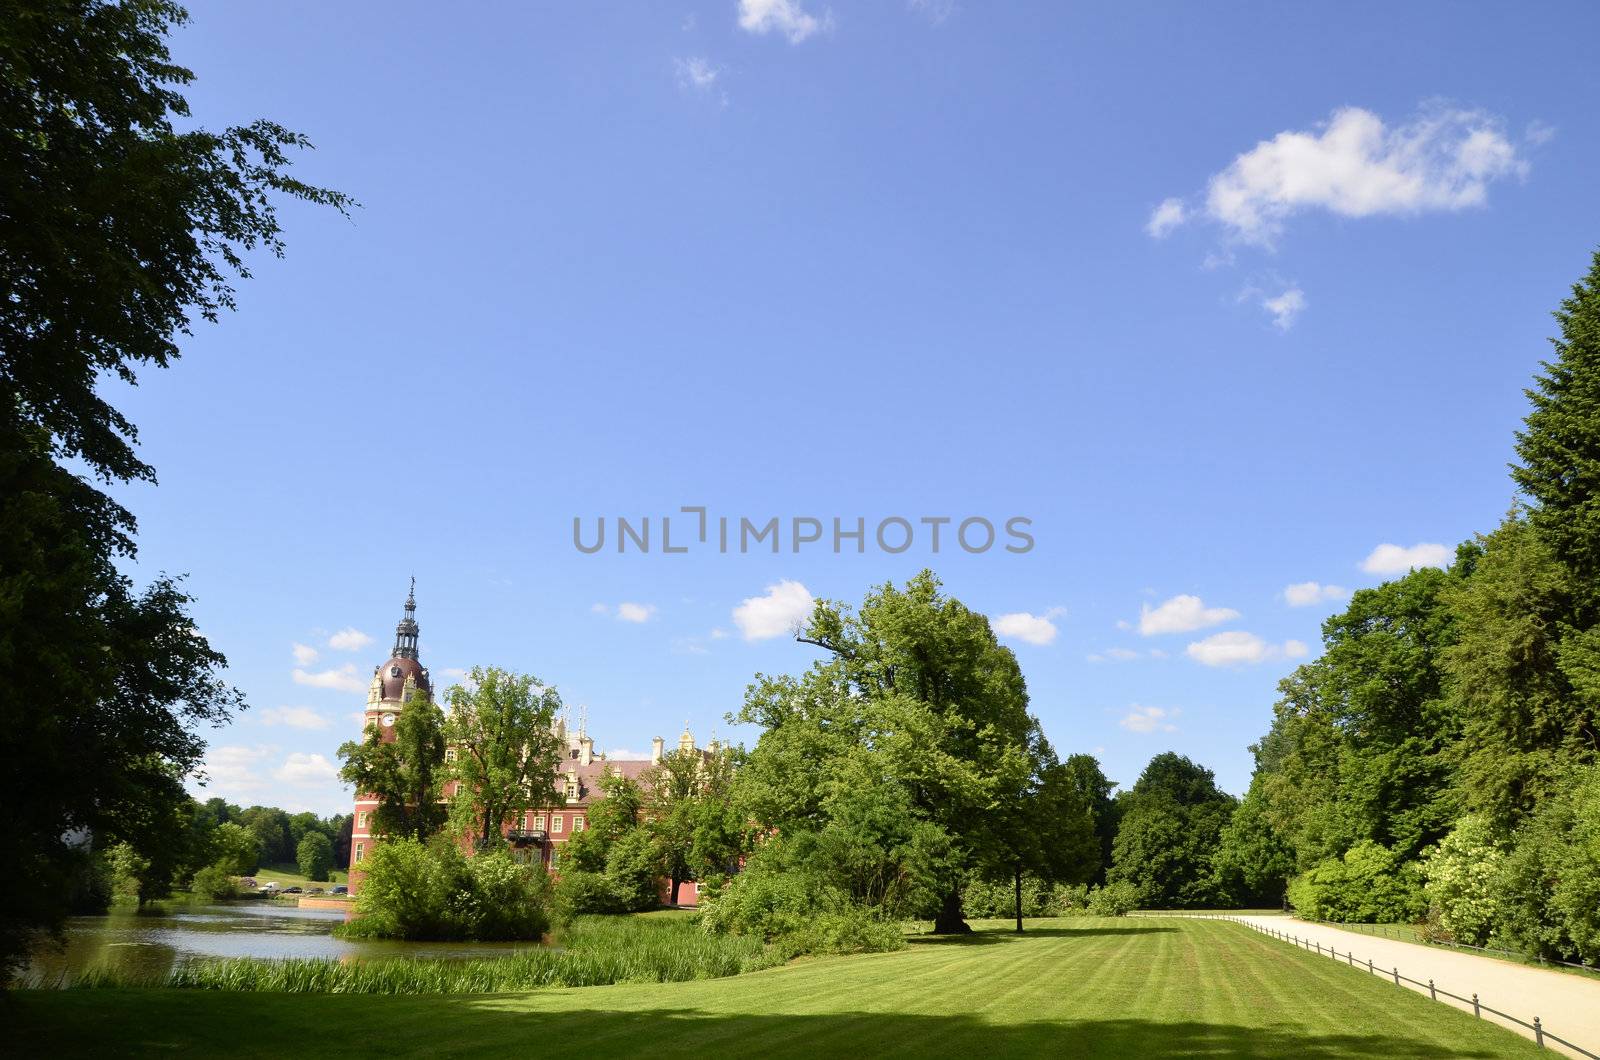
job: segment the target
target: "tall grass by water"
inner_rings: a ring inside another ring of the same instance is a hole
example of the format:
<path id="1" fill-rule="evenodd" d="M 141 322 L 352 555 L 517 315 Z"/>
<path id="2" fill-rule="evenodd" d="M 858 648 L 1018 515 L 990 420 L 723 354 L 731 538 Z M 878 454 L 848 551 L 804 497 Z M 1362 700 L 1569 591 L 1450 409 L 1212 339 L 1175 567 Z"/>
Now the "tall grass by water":
<path id="1" fill-rule="evenodd" d="M 556 946 L 533 948 L 500 958 L 407 958 L 343 961 L 328 959 L 203 959 L 180 964 L 165 976 L 151 979 L 108 968 L 93 969 L 55 985 L 70 988 L 149 987 L 254 992 L 385 994 L 471 994 L 513 992 L 542 988 L 689 981 L 732 976 L 782 963 L 780 956 L 758 941 L 747 937 L 707 935 L 691 917 L 582 917 L 556 938 Z"/>

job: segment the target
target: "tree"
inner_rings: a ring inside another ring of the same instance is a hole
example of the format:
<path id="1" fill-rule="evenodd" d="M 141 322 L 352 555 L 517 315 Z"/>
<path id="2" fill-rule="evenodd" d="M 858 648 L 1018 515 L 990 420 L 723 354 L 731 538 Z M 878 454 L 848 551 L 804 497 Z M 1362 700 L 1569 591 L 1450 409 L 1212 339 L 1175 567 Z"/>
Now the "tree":
<path id="1" fill-rule="evenodd" d="M 379 800 L 370 825 L 372 834 L 424 840 L 439 831 L 449 814 L 442 800 L 446 778 L 445 761 L 446 743 L 444 714 L 425 693 L 413 689 L 392 728 L 393 740 L 385 740 L 381 729 L 370 725 L 361 742 L 349 741 L 339 747 L 337 754 L 343 761 L 340 777 L 360 792 L 374 795 Z"/>
<path id="2" fill-rule="evenodd" d="M 542 685 L 533 676 L 516 674 L 493 667 L 473 667 L 467 685 L 454 685 L 444 694 L 451 711 L 447 725 L 448 743 L 457 750 L 450 777 L 458 782 L 451 812 L 481 850 L 496 844 L 512 820 L 531 808 L 546 805 L 556 798 L 555 779 L 564 748 L 553 727 L 562 705 L 555 688 Z"/>
<path id="3" fill-rule="evenodd" d="M 332 845 L 327 836 L 320 831 L 310 831 L 303 836 L 297 847 L 297 863 L 300 874 L 315 882 L 324 882 L 328 880 L 332 862 Z"/>
<path id="4" fill-rule="evenodd" d="M 1069 756 L 1061 765 L 1065 782 L 1070 784 L 1079 799 L 1090 807 L 1094 824 L 1094 830 L 1100 849 L 1099 864 L 1091 883 L 1102 884 L 1111 862 L 1113 844 L 1119 820 L 1119 803 L 1111 796 L 1117 785 L 1105 776 L 1097 759 L 1092 755 L 1080 753 Z"/>
<path id="5" fill-rule="evenodd" d="M 1219 898 L 1214 862 L 1223 829 L 1236 808 L 1236 799 L 1216 787 L 1213 772 L 1174 752 L 1155 755 L 1131 790 L 1118 797 L 1125 805 L 1115 842 L 1109 883 L 1126 882 L 1138 887 L 1141 901 L 1146 907 L 1169 908 L 1204 907 Z"/>
<path id="6" fill-rule="evenodd" d="M 0 745 L 19 789 L 35 793 L 0 815 L 0 872 L 31 885 L 0 913 L 0 982 L 9 977 L 38 929 L 58 930 L 82 867 L 85 836 L 106 847 L 123 839 L 124 824 L 151 797 L 164 799 L 173 779 L 196 771 L 205 745 L 198 732 L 242 707 L 242 698 L 215 677 L 226 661 L 196 631 L 178 581 L 160 576 L 139 592 L 121 571 L 134 554 L 132 514 L 76 472 L 110 483 L 155 479 L 134 451 L 135 427 L 99 391 L 103 377 L 134 383 L 137 367 L 170 365 L 194 313 L 210 321 L 234 305 L 230 275 L 248 276 L 244 256 L 254 250 L 283 251 L 273 203 L 283 196 L 347 209 L 347 197 L 287 177 L 290 151 L 310 145 L 296 133 L 264 120 L 215 132 L 194 126 L 180 90 L 193 74 L 171 61 L 164 38 L 185 13 L 167 0 L 46 0 L 0 17 L 0 126 L 7 130 L 0 156 L 0 526 L 0 662 L 10 675 L 0 701 Z"/>
<path id="7" fill-rule="evenodd" d="M 923 864 L 940 866 L 935 931 L 963 932 L 962 887 L 978 848 L 989 842 L 995 800 L 1023 788 L 1030 771 L 1029 742 L 1038 725 L 1028 712 L 1026 686 L 1013 654 L 998 643 L 986 619 L 945 595 L 932 571 L 924 571 L 901 588 L 888 583 L 869 593 L 856 614 L 833 602 L 820 602 L 798 640 L 824 648 L 830 655 L 801 679 L 758 679 L 737 719 L 766 729 L 741 774 L 742 799 L 763 826 L 814 833 L 828 825 L 830 792 L 835 806 L 848 806 L 835 782 L 846 764 L 883 787 L 886 799 L 903 795 L 916 820 L 934 829 L 920 832 L 922 848 L 931 852 L 935 832 L 946 853 Z M 865 748 L 870 760 L 859 759 L 854 749 Z"/>
<path id="8" fill-rule="evenodd" d="M 1542 362 L 1543 372 L 1526 393 L 1532 407 L 1516 437 L 1516 452 L 1520 462 L 1512 466 L 1512 476 L 1521 492 L 1534 504 L 1530 518 L 1553 553 L 1587 589 L 1579 614 L 1579 627 L 1587 628 L 1600 618 L 1596 608 L 1600 600 L 1600 252 L 1596 252 L 1589 269 L 1554 315 L 1563 334 L 1552 341 L 1554 360 Z"/>
<path id="9" fill-rule="evenodd" d="M 233 822 L 227 822 L 217 827 L 215 836 L 217 863 L 225 868 L 231 875 L 246 876 L 253 875 L 259 867 L 260 847 L 259 841 L 253 832 Z"/>

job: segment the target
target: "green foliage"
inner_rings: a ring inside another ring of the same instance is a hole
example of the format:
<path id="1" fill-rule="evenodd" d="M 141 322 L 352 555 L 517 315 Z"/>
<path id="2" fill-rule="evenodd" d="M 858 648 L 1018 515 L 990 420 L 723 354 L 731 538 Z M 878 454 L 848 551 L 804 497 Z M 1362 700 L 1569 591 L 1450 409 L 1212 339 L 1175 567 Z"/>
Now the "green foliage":
<path id="1" fill-rule="evenodd" d="M 963 908 L 969 916 L 984 918 L 1006 918 L 1015 915 L 1015 891 L 1012 881 L 975 878 L 969 881 L 963 891 Z M 1022 917 L 1040 917 L 1057 915 L 1054 892 L 1038 878 L 1025 878 L 1022 885 Z"/>
<path id="2" fill-rule="evenodd" d="M 304 834 L 300 840 L 296 852 L 296 863 L 302 875 L 313 881 L 324 882 L 329 879 L 333 855 L 332 844 L 326 835 L 319 831 L 312 831 Z"/>
<path id="3" fill-rule="evenodd" d="M 0 707 L 0 739 L 16 785 L 38 797 L 17 800 L 0 819 L 0 865 L 30 885 L 0 911 L 0 984 L 8 979 L 38 930 L 58 930 L 82 868 L 81 838 L 105 845 L 128 841 L 149 863 L 140 898 L 164 891 L 185 867 L 165 817 L 184 800 L 183 778 L 197 770 L 205 746 L 198 732 L 229 717 L 243 699 L 215 677 L 226 662 L 196 630 L 178 581 L 159 576 L 141 593 L 123 573 L 135 555 L 133 515 L 89 481 L 155 480 L 133 449 L 135 426 L 106 400 L 102 380 L 136 381 L 138 367 L 170 365 L 194 314 L 210 320 L 233 305 L 232 275 L 247 275 L 242 255 L 255 248 L 283 252 L 274 205 L 282 196 L 347 209 L 347 197 L 287 177 L 290 152 L 309 145 L 302 136 L 266 120 L 213 132 L 193 122 L 181 91 L 194 75 L 171 60 L 165 38 L 184 13 L 167 0 L 50 0 L 0 17 L 0 122 L 7 146 L 0 160 L 0 351 L 0 656 L 10 676 Z"/>
<path id="4" fill-rule="evenodd" d="M 1213 863 L 1220 898 L 1229 903 L 1248 907 L 1275 906 L 1283 899 L 1288 880 L 1295 870 L 1294 852 L 1271 821 L 1261 783 L 1253 781 L 1251 788 L 1223 829 Z"/>
<path id="5" fill-rule="evenodd" d="M 866 904 L 886 919 L 917 910 L 930 896 L 937 904 L 936 927 L 943 933 L 963 930 L 961 892 L 969 868 L 1026 862 L 1032 869 L 1034 852 L 1016 848 L 1018 804 L 1040 774 L 1042 742 L 1015 656 L 997 642 L 987 620 L 945 595 L 933 573 L 925 571 L 901 588 L 888 584 L 869 592 L 856 614 L 836 603 L 820 602 L 799 639 L 830 653 L 801 678 L 757 678 L 736 721 L 762 726 L 762 737 L 736 776 L 736 799 L 750 821 L 784 835 L 789 867 L 850 901 Z M 740 877 L 730 888 L 751 887 Z"/>
<path id="6" fill-rule="evenodd" d="M 1341 922 L 1415 922 L 1426 912 L 1421 875 L 1415 862 L 1402 862 L 1397 853 L 1368 840 L 1354 845 L 1341 858 L 1328 860 L 1290 881 L 1288 891 L 1289 903 L 1303 916 L 1313 919 Z"/>
<path id="7" fill-rule="evenodd" d="M 253 875 L 259 867 L 260 853 L 260 842 L 252 831 L 230 821 L 217 826 L 214 833 L 214 842 L 219 864 L 231 874 L 241 876 Z"/>
<path id="8" fill-rule="evenodd" d="M 612 914 L 624 912 L 624 900 L 604 872 L 576 869 L 565 863 L 553 888 L 555 907 L 561 920 L 569 921 L 581 914 Z"/>
<path id="9" fill-rule="evenodd" d="M 1123 806 L 1108 881 L 1136 888 L 1141 906 L 1156 908 L 1193 908 L 1216 904 L 1222 896 L 1214 863 L 1224 828 L 1236 808 L 1236 799 L 1217 788 L 1212 772 L 1171 751 L 1154 757 L 1132 789 L 1118 797 Z"/>
<path id="10" fill-rule="evenodd" d="M 1588 272 L 1574 287 L 1555 315 L 1563 334 L 1552 342 L 1555 353 L 1527 395 L 1532 407 L 1517 438 L 1516 449 L 1520 462 L 1511 469 L 1518 487 L 1534 504 L 1532 520 L 1558 560 L 1577 576 L 1584 587 L 1585 626 L 1595 619 L 1594 600 L 1600 585 L 1600 253 L 1595 253 Z"/>
<path id="11" fill-rule="evenodd" d="M 220 900 L 236 897 L 237 889 L 227 867 L 220 862 L 203 868 L 196 872 L 192 878 L 191 889 L 197 895 L 214 900 Z"/>
<path id="12" fill-rule="evenodd" d="M 469 859 L 454 844 L 442 839 L 426 844 L 413 839 L 391 839 L 378 844 L 364 864 L 367 874 L 355 903 L 356 919 L 341 927 L 341 933 L 356 937 L 373 937 L 431 941 L 464 940 L 495 941 L 539 938 L 548 928 L 549 884 L 541 866 L 518 863 L 506 849 L 483 851 Z"/>
<path id="13" fill-rule="evenodd" d="M 1102 917 L 1117 917 L 1124 916 L 1138 907 L 1140 894 L 1138 889 L 1130 883 L 1111 882 L 1102 887 L 1091 887 L 1088 892 L 1086 908 L 1088 915 Z"/>
<path id="14" fill-rule="evenodd" d="M 886 920 L 825 882 L 796 869 L 783 870 L 773 863 L 779 860 L 757 855 L 748 870 L 734 877 L 702 908 L 701 921 L 707 933 L 754 937 L 772 943 L 775 950 L 787 958 L 805 954 L 872 952 L 900 949 L 906 944 L 898 922 Z"/>
<path id="15" fill-rule="evenodd" d="M 1535 954 L 1600 963 L 1600 768 L 1591 767 L 1569 773 L 1559 791 L 1545 801 L 1518 834 L 1497 877 L 1496 897 L 1504 915 L 1495 934 L 1502 942 Z"/>
<path id="16" fill-rule="evenodd" d="M 480 849 L 498 844 L 507 826 L 529 809 L 549 804 L 556 796 L 555 779 L 565 748 L 552 727 L 562 707 L 557 691 L 533 678 L 492 667 L 473 667 L 466 684 L 449 687 L 444 697 L 450 709 L 445 737 L 457 755 L 445 778 L 458 782 L 450 814 L 464 833 L 475 836 Z"/>
<path id="17" fill-rule="evenodd" d="M 1505 915 L 1498 890 L 1505 857 L 1503 845 L 1485 816 L 1469 815 L 1461 820 L 1440 843 L 1425 854 L 1421 867 L 1425 880 L 1424 891 L 1429 903 L 1429 918 L 1450 940 L 1473 945 L 1485 945 Z"/>
<path id="18" fill-rule="evenodd" d="M 507 993 L 554 987 L 598 986 L 619 983 L 662 983 L 723 978 L 780 964 L 784 956 L 753 938 L 703 933 L 693 918 L 656 919 L 584 917 L 564 929 L 557 948 L 528 948 L 506 957 L 463 959 L 390 959 L 370 961 L 216 959 L 182 963 L 157 981 L 109 969 L 91 971 L 69 984 L 78 988 L 155 986 L 216 991 L 364 994 L 472 994 Z"/>
<path id="19" fill-rule="evenodd" d="M 413 689 L 392 728 L 393 738 L 386 740 L 380 727 L 369 726 L 362 741 L 342 744 L 337 753 L 344 762 L 340 777 L 360 792 L 375 795 L 379 801 L 370 823 L 372 834 L 427 840 L 441 829 L 449 812 L 441 801 L 444 788 L 446 739 L 444 714 L 426 693 Z"/>

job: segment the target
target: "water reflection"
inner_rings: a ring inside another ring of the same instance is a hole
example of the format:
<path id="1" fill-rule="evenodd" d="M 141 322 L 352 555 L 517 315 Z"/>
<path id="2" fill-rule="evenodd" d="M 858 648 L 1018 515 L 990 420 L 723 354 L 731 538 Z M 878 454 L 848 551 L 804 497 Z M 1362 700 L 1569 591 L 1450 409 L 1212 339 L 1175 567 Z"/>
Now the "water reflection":
<path id="1" fill-rule="evenodd" d="M 164 976 L 182 962 L 209 957 L 376 959 L 403 957 L 461 958 L 507 955 L 534 945 L 529 943 L 424 943 L 338 939 L 331 932 L 346 917 L 342 910 L 306 909 L 279 903 L 249 902 L 231 904 L 179 906 L 164 911 L 142 913 L 120 907 L 107 916 L 73 918 L 68 921 L 65 947 L 45 946 L 30 961 L 28 979 L 49 984 L 96 966 L 108 965 L 141 976 Z"/>

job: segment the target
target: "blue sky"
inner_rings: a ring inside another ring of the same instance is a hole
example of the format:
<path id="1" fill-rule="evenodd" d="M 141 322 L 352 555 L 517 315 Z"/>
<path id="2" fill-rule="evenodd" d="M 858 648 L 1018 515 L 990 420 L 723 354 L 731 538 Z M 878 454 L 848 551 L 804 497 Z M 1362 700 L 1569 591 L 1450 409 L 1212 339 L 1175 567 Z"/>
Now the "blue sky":
<path id="1" fill-rule="evenodd" d="M 703 739 L 740 700 L 752 673 L 802 670 L 816 655 L 780 634 L 789 607 L 811 595 L 857 601 L 869 585 L 934 566 L 954 595 L 997 618 L 1026 671 L 1034 708 L 1061 753 L 1090 750 L 1125 784 L 1160 750 L 1188 753 L 1241 793 L 1280 678 L 1302 657 L 1341 596 L 1492 526 L 1512 500 L 1505 465 L 1555 307 L 1600 241 L 1593 5 L 1103 5 L 834 4 L 808 0 L 722 0 L 710 4 L 506 5 L 442 18 L 437 5 L 195 4 L 175 53 L 199 75 L 189 97 L 207 125 L 272 116 L 315 140 L 297 171 L 363 202 L 352 219 L 287 207 L 288 258 L 259 261 L 233 316 L 196 330 L 179 365 L 121 393 L 162 484 L 126 491 L 142 527 L 138 575 L 187 571 L 197 616 L 254 708 L 213 736 L 210 794 L 328 812 L 346 809 L 333 750 L 357 732 L 364 683 L 387 651 L 409 576 L 416 575 L 424 658 L 437 675 L 483 662 L 534 673 L 583 705 L 600 746 L 638 751 L 689 722 Z M 572 519 L 662 517 L 689 505 L 749 519 L 933 517 L 1031 518 L 1032 551 L 930 554 L 923 536 L 904 554 L 801 552 L 578 553 Z"/>

